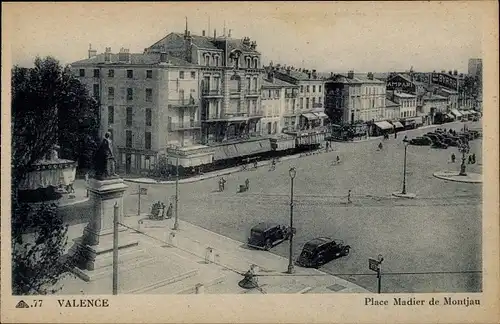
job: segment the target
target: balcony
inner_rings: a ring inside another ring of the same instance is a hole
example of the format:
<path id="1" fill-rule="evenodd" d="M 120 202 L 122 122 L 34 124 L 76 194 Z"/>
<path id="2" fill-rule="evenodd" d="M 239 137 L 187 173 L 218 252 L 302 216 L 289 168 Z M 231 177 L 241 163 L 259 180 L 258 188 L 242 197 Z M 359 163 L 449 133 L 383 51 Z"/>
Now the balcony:
<path id="1" fill-rule="evenodd" d="M 201 127 L 201 125 L 200 121 L 199 121 L 191 120 L 193 121 L 189 121 L 180 123 L 170 123 L 168 126 L 169 130 L 172 131 L 180 131 L 193 129 L 197 129 Z"/>
<path id="2" fill-rule="evenodd" d="M 169 100 L 169 107 L 176 108 L 189 108 L 198 107 L 199 103 L 199 101 L 192 98 L 188 99 L 174 100 Z"/>
<path id="3" fill-rule="evenodd" d="M 312 108 L 323 108 L 323 103 L 314 103 L 313 105 L 312 103 Z"/>
<path id="4" fill-rule="evenodd" d="M 202 95 L 206 98 L 222 98 L 222 93 L 220 89 L 203 89 L 202 91 Z"/>
<path id="5" fill-rule="evenodd" d="M 264 115 L 262 110 L 257 110 L 259 111 L 249 112 L 228 112 L 224 114 L 219 116 L 219 115 L 212 114 L 208 116 L 207 117 L 205 121 L 228 121 L 235 120 L 244 121 L 250 118 L 254 118 L 263 117 Z"/>
<path id="6" fill-rule="evenodd" d="M 256 90 L 246 90 L 245 95 L 247 97 L 256 97 L 260 96 L 260 91 Z"/>

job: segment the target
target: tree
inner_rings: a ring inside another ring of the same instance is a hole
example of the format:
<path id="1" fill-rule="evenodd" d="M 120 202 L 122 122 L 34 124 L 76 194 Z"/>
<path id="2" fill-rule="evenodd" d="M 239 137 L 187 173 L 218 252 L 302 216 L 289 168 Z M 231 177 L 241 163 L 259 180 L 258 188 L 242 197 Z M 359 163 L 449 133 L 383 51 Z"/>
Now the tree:
<path id="1" fill-rule="evenodd" d="M 49 57 L 43 59 L 36 57 L 33 68 L 28 69 L 16 66 L 12 69 L 12 153 L 11 157 L 12 179 L 11 189 L 12 205 L 11 225 L 12 263 L 12 286 L 14 294 L 45 294 L 53 291 L 52 287 L 65 273 L 67 265 L 64 257 L 67 229 L 54 204 L 44 204 L 36 206 L 22 203 L 18 200 L 18 184 L 31 170 L 33 164 L 48 154 L 55 143 L 59 143 L 62 148 L 62 157 L 73 159 L 84 165 L 88 165 L 97 141 L 98 120 L 97 116 L 98 108 L 97 103 L 89 97 L 84 85 L 74 78 L 67 67 L 63 68 L 56 59 Z"/>

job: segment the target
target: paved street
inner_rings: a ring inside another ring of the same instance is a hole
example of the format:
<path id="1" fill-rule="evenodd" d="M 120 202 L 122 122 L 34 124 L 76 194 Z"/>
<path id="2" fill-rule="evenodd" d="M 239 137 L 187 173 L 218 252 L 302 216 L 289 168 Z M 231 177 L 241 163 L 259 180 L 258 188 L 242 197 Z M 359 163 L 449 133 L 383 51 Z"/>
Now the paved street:
<path id="1" fill-rule="evenodd" d="M 335 151 L 282 162 L 273 172 L 266 167 L 225 176 L 227 180 L 225 193 L 216 192 L 218 178 L 180 185 L 179 217 L 186 221 L 242 242 L 246 241 L 250 228 L 260 221 L 274 221 L 288 225 L 290 181 L 287 170 L 292 166 L 296 167 L 294 222 L 297 232 L 294 241 L 294 254 L 296 258 L 306 240 L 319 236 L 329 236 L 342 239 L 353 248 L 347 258 L 335 260 L 322 267 L 323 271 L 336 274 L 371 291 L 376 291 L 376 278 L 368 268 L 368 258 L 384 255 L 383 272 L 392 273 L 382 277 L 382 292 L 440 292 L 481 291 L 481 274 L 406 274 L 413 272 L 466 271 L 481 270 L 481 185 L 443 181 L 432 176 L 435 171 L 459 169 L 459 163 L 449 163 L 451 153 L 459 154 L 455 146 L 446 150 L 432 149 L 427 146 L 408 146 L 407 191 L 417 194 L 417 199 L 403 200 L 391 197 L 392 192 L 401 190 L 404 147 L 402 140 L 405 133 L 401 132 L 396 140 L 392 136 L 381 151 L 377 150 L 378 140 L 359 143 L 334 143 Z M 148 188 L 148 195 L 142 198 L 143 211 L 149 208 L 154 200 L 171 200 L 176 191 L 174 185 L 140 185 Z M 137 195 L 129 195 L 137 190 L 138 184 L 129 183 L 125 204 L 127 214 L 137 214 Z M 473 140 L 470 153 L 476 153 L 478 164 L 467 167 L 470 171 L 481 172 L 481 140 Z M 82 221 L 86 204 L 65 209 L 79 215 L 73 222 Z M 246 193 L 236 193 L 236 189 L 247 177 L 250 181 L 250 190 Z M 288 243 L 271 249 L 273 253 L 288 257 Z M 409 138 L 428 132 L 431 128 L 408 132 Z M 461 129 L 461 122 L 440 126 L 447 128 Z M 352 204 L 346 205 L 348 189 L 352 190 Z M 331 165 L 337 154 L 341 157 L 341 165 Z M 468 128 L 480 128 L 479 123 L 468 123 Z"/>

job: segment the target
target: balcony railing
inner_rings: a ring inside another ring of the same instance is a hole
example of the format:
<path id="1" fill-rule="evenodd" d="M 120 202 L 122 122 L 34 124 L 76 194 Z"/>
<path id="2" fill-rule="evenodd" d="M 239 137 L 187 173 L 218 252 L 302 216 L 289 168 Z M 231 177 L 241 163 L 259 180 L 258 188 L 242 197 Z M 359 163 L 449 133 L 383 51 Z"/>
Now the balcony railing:
<path id="1" fill-rule="evenodd" d="M 296 98 L 298 97 L 298 93 L 285 93 L 285 98 Z"/>
<path id="2" fill-rule="evenodd" d="M 257 90 L 249 90 L 247 89 L 245 93 L 246 96 L 260 96 L 260 92 Z"/>
<path id="3" fill-rule="evenodd" d="M 206 120 L 221 120 L 233 118 L 238 117 L 248 118 L 253 117 L 263 117 L 263 113 L 262 109 L 257 111 L 250 112 L 228 112 L 224 114 L 220 115 L 212 114 L 208 116 L 207 116 Z"/>
<path id="4" fill-rule="evenodd" d="M 170 100 L 169 101 L 169 105 L 175 108 L 175 107 L 179 108 L 188 107 L 193 107 L 198 106 L 199 102 L 199 101 L 193 98 L 189 98 L 191 99 Z"/>
<path id="5" fill-rule="evenodd" d="M 190 121 L 179 123 L 172 123 L 168 124 L 170 132 L 171 131 L 185 130 L 192 129 L 196 129 L 201 127 L 201 125 L 200 121 L 196 121 L 192 120 L 194 121 Z"/>
<path id="6" fill-rule="evenodd" d="M 312 103 L 312 108 L 323 108 L 323 103 L 314 103 L 313 105 Z"/>
<path id="7" fill-rule="evenodd" d="M 202 92 L 203 96 L 207 97 L 210 96 L 222 96 L 222 93 L 220 89 L 203 89 Z"/>

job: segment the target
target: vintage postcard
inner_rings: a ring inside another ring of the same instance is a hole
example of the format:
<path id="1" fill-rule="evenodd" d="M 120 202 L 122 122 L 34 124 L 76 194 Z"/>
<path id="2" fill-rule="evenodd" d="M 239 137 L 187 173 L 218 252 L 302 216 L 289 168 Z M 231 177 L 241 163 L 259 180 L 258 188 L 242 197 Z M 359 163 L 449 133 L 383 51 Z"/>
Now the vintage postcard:
<path id="1" fill-rule="evenodd" d="M 132 2 L 2 3 L 2 218 L 1 322 L 198 323 L 499 323 L 499 319 L 498 56 L 498 3 L 493 1 L 347 2 Z"/>

